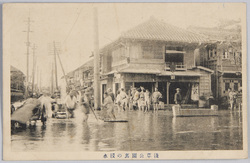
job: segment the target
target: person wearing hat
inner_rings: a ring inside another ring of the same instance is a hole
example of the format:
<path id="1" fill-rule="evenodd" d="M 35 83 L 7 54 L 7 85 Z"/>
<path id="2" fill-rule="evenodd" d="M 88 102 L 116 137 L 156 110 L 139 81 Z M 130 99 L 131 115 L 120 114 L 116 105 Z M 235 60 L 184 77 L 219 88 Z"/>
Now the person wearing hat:
<path id="1" fill-rule="evenodd" d="M 176 104 L 181 105 L 182 99 L 182 95 L 181 97 L 180 90 L 182 89 L 178 88 L 177 87 L 176 92 L 174 96 L 175 105 Z"/>

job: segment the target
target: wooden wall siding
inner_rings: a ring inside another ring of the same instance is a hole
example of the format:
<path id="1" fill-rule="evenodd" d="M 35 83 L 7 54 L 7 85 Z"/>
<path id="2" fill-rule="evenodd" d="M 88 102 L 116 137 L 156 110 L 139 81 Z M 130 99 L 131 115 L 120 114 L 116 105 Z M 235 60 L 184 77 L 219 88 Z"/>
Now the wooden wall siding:
<path id="1" fill-rule="evenodd" d="M 199 90 L 200 96 L 203 95 L 208 95 L 212 93 L 211 90 L 211 74 L 206 72 L 202 70 L 200 70 L 200 72 L 202 75 L 201 77 L 200 75 L 200 80 L 199 84 L 200 82 L 199 87 L 200 87 Z"/>
<path id="2" fill-rule="evenodd" d="M 184 54 L 184 64 L 185 66 L 186 64 L 187 68 L 192 68 L 194 65 L 194 51 L 195 49 L 186 48 L 183 50 L 187 52 Z"/>
<path id="3" fill-rule="evenodd" d="M 156 76 L 151 74 L 124 74 L 122 75 L 123 77 L 124 82 L 155 82 L 156 78 Z"/>
<path id="4" fill-rule="evenodd" d="M 141 56 L 142 54 L 141 44 L 137 43 L 133 45 L 130 45 L 129 48 L 129 54 L 130 60 L 142 58 Z"/>
<path id="5" fill-rule="evenodd" d="M 158 62 L 154 63 L 143 63 L 145 64 L 135 63 L 133 62 L 132 64 L 131 62 L 129 67 L 133 69 L 151 69 L 151 70 L 153 69 L 163 71 L 165 67 L 164 63 L 156 63 Z"/>

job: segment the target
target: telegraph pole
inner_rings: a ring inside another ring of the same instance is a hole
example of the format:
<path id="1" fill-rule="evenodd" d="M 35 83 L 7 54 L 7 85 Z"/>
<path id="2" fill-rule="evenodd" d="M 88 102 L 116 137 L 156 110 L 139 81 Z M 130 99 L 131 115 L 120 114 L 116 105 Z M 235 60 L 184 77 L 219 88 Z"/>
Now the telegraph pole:
<path id="1" fill-rule="evenodd" d="M 56 48 L 56 53 L 61 67 L 63 72 L 64 78 L 65 78 L 66 86 L 68 86 L 68 82 L 66 78 L 66 76 L 62 63 L 59 55 L 57 50 Z"/>
<path id="2" fill-rule="evenodd" d="M 57 72 L 57 67 L 56 54 L 56 49 L 55 40 L 54 43 L 54 57 L 55 71 L 55 78 L 56 88 L 54 89 L 58 90 L 58 85 Z"/>
<path id="3" fill-rule="evenodd" d="M 94 36 L 93 34 L 94 38 L 94 107 L 95 109 L 99 109 L 100 107 L 100 77 L 99 58 L 100 60 L 99 53 L 99 41 L 98 24 L 98 13 L 97 8 L 94 8 L 94 24 L 93 22 Z"/>
<path id="4" fill-rule="evenodd" d="M 32 95 L 34 93 L 34 89 L 35 83 L 34 84 L 35 80 L 35 74 L 36 60 L 35 52 L 36 48 L 35 44 L 34 44 L 32 49 L 33 51 L 33 64 L 32 77 Z"/>
<path id="5" fill-rule="evenodd" d="M 29 38 L 30 32 L 33 32 L 30 30 L 30 26 L 31 20 L 29 16 L 27 20 L 28 21 L 24 21 L 27 22 L 27 31 L 25 31 L 23 32 L 27 32 L 27 40 L 26 44 L 27 48 L 27 62 L 26 60 L 27 65 L 26 80 L 25 96 L 27 99 L 28 95 L 28 91 L 29 77 L 29 52 L 30 42 Z"/>
<path id="6" fill-rule="evenodd" d="M 54 70 L 53 72 L 54 66 L 52 61 L 52 68 L 51 72 L 52 70 L 51 75 L 51 94 L 55 93 L 54 92 L 54 79 L 53 78 L 54 74 Z"/>

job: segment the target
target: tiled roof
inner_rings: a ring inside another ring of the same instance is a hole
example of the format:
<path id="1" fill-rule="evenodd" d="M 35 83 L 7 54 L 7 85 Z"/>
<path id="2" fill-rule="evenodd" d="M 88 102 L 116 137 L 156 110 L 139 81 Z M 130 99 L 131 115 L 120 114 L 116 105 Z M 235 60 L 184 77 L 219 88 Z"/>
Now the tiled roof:
<path id="1" fill-rule="evenodd" d="M 19 72 L 23 74 L 24 73 L 15 67 L 11 65 L 10 71 L 13 72 Z"/>
<path id="2" fill-rule="evenodd" d="M 93 67 L 94 65 L 94 58 L 92 58 L 86 62 L 76 70 L 81 69 L 88 70 L 88 69 Z"/>
<path id="3" fill-rule="evenodd" d="M 121 35 L 121 38 L 137 39 L 150 40 L 168 41 L 179 42 L 197 43 L 202 42 L 206 42 L 209 40 L 203 35 L 197 34 L 193 32 L 174 26 L 166 23 L 162 21 L 152 17 L 149 20 L 125 32 Z"/>
<path id="4" fill-rule="evenodd" d="M 240 30 L 235 29 L 231 29 L 215 28 L 208 28 L 202 27 L 190 26 L 188 29 L 191 31 L 195 32 L 208 37 L 210 40 L 221 41 L 233 41 L 237 42 L 241 41 L 241 34 Z"/>

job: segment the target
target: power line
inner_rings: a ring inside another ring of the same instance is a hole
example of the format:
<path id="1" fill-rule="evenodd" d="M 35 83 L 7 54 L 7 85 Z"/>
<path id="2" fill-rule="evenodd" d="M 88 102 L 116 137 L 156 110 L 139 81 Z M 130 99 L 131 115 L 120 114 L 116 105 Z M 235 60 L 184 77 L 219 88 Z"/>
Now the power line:
<path id="1" fill-rule="evenodd" d="M 80 11 L 77 16 L 77 17 L 74 22 L 68 34 L 63 42 L 64 43 L 65 43 L 72 31 L 76 23 L 77 22 L 82 10 L 82 7 Z"/>

